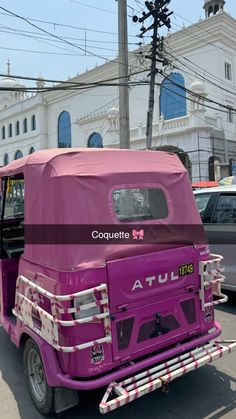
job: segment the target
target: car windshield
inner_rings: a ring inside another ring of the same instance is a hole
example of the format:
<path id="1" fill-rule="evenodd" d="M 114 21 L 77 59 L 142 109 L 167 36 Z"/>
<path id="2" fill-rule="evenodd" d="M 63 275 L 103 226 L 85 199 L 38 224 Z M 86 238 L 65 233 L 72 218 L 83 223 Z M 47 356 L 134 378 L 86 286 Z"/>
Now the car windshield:
<path id="1" fill-rule="evenodd" d="M 210 198 L 210 194 L 208 193 L 204 193 L 206 194 L 194 194 L 197 206 L 200 213 L 201 214 L 203 214 L 205 210 L 207 205 Z"/>

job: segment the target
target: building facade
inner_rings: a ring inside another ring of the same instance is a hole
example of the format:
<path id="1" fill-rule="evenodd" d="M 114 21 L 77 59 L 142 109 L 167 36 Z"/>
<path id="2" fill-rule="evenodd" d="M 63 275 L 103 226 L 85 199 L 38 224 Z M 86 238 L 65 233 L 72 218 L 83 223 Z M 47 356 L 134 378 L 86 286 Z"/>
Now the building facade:
<path id="1" fill-rule="evenodd" d="M 188 170 L 192 181 L 218 178 L 229 174 L 236 158 L 236 115 L 235 111 L 236 77 L 236 45 L 233 41 L 236 37 L 236 20 L 224 11 L 225 2 L 221 0 L 204 0 L 204 7 L 206 18 L 168 35 L 165 39 L 165 50 L 170 66 L 157 76 L 156 96 L 154 113 L 152 146 L 154 150 L 168 150 L 177 153 Z M 0 81 L 0 166 L 39 149 L 59 147 L 119 147 L 119 135 L 118 86 L 100 86 L 84 89 L 64 89 L 38 93 L 30 98 L 25 96 L 22 88 L 17 94 L 17 82 L 11 78 L 8 66 L 8 75 Z M 138 83 L 130 89 L 130 126 L 131 148 L 142 149 L 146 148 L 146 116 L 148 104 L 149 86 L 141 82 L 147 80 L 150 64 L 138 50 L 129 54 L 130 80 Z M 113 60 L 70 80 L 71 83 L 92 83 L 118 77 L 118 62 Z M 15 94 L 2 88 L 8 84 L 16 88 Z M 43 79 L 37 86 L 44 87 Z"/>

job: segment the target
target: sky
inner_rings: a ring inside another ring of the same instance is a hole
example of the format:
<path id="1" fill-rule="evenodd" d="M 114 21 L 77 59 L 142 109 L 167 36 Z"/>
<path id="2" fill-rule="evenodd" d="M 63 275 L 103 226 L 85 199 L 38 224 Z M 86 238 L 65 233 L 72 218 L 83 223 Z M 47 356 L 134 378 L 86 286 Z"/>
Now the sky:
<path id="1" fill-rule="evenodd" d="M 105 62 L 106 59 L 114 59 L 117 55 L 117 9 L 117 0 L 42 0 L 38 1 L 26 0 L 0 0 L 0 75 L 6 74 L 8 58 L 11 64 L 10 70 L 12 75 L 35 77 L 41 76 L 46 79 L 61 80 L 66 80 Z M 168 8 L 174 12 L 171 18 L 172 27 L 170 31 L 175 31 L 181 28 L 184 22 L 185 26 L 198 21 L 200 16 L 204 19 L 203 0 L 171 0 Z M 140 16 L 145 6 L 145 0 L 127 0 L 128 6 L 129 50 L 133 50 L 140 41 L 138 37 L 140 25 L 132 23 L 132 15 Z M 236 0 L 226 0 L 225 10 L 236 18 Z M 33 82 L 23 82 L 28 86 Z"/>

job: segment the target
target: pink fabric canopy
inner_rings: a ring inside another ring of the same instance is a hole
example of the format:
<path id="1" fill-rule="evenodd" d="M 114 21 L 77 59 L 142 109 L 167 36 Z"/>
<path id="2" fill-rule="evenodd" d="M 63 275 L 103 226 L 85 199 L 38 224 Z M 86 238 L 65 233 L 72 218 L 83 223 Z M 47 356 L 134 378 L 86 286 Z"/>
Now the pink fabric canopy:
<path id="1" fill-rule="evenodd" d="M 113 207 L 113 194 L 114 189 L 131 188 L 159 188 L 165 193 L 168 207 L 168 217 L 161 220 L 146 221 L 141 224 L 165 224 L 172 225 L 192 224 L 201 225 L 201 221 L 192 192 L 191 184 L 186 170 L 176 155 L 164 152 L 103 149 L 73 149 L 53 149 L 40 151 L 15 161 L 0 169 L 0 177 L 15 175 L 23 173 L 25 181 L 25 224 L 36 225 L 61 225 L 114 224 L 122 227 L 125 225 L 116 218 Z M 25 257 L 35 262 L 61 270 L 92 268 L 103 266 L 105 261 L 157 250 L 161 246 L 144 244 L 108 244 L 83 244 L 49 245 L 25 244 Z"/>

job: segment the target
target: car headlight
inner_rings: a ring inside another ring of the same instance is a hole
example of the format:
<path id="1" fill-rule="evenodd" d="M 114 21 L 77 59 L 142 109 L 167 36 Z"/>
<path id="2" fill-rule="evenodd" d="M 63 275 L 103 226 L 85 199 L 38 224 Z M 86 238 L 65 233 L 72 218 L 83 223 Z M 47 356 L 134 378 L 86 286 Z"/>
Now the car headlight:
<path id="1" fill-rule="evenodd" d="M 74 306 L 76 310 L 79 309 L 79 311 L 75 313 L 75 318 L 76 320 L 81 319 L 92 316 L 96 316 L 100 313 L 99 306 L 93 306 L 96 301 L 96 299 L 93 293 L 87 295 L 81 296 L 74 299 Z M 88 307 L 82 307 L 86 305 Z"/>

